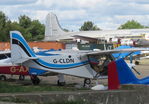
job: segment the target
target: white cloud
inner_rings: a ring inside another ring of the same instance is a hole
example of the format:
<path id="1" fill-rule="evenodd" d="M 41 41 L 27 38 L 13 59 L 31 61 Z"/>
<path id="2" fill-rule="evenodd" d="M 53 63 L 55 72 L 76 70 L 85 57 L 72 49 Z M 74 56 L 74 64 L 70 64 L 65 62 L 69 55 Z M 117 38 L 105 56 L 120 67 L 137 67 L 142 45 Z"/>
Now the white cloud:
<path id="1" fill-rule="evenodd" d="M 117 29 L 120 25 L 113 22 L 104 21 L 106 22 L 98 24 L 97 25 L 98 27 L 104 30 L 110 30 Z M 114 27 L 116 28 L 113 28 Z"/>
<path id="2" fill-rule="evenodd" d="M 34 19 L 42 21 L 44 23 L 45 23 L 45 19 L 47 15 L 49 12 L 50 11 L 39 11 L 41 10 L 35 12 L 35 11 L 30 12 L 31 17 Z M 32 15 L 33 14 L 35 15 Z"/>
<path id="3" fill-rule="evenodd" d="M 38 0 L 37 4 L 46 6 L 47 7 L 53 6 L 61 8 L 61 7 L 65 8 L 63 7 L 67 8 L 65 7 L 76 8 L 90 8 L 95 7 L 105 1 L 106 0 Z"/>
<path id="4" fill-rule="evenodd" d="M 134 19 L 144 25 L 149 25 L 148 23 L 149 17 L 149 1 L 145 0 L 0 0 L 0 11 L 2 11 L 12 20 L 17 20 L 17 18 L 21 15 L 26 15 L 33 19 L 38 19 L 43 23 L 44 23 L 46 15 L 51 11 L 55 13 L 60 21 L 60 23 L 64 28 L 68 28 L 70 30 L 75 30 L 79 28 L 83 23 L 84 21 L 88 21 L 88 20 L 92 21 L 101 28 L 106 29 L 115 29 L 122 24 L 128 20 Z"/>
<path id="5" fill-rule="evenodd" d="M 85 17 L 86 15 L 87 17 L 87 12 L 86 11 L 82 9 L 83 10 L 76 10 L 62 11 L 56 11 L 57 14 L 59 18 L 61 18 L 63 20 L 72 20 L 81 19 Z M 76 17 L 77 17 L 77 18 L 76 19 Z"/>
<path id="6" fill-rule="evenodd" d="M 14 5 L 27 4 L 34 3 L 38 0 L 0 0 L 0 5 Z"/>

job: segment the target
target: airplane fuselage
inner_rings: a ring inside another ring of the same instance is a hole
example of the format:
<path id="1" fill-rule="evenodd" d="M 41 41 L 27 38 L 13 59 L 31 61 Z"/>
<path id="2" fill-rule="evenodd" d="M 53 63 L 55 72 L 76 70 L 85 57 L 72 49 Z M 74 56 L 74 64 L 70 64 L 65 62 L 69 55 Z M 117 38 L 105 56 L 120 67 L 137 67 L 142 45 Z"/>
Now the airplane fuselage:
<path id="1" fill-rule="evenodd" d="M 50 56 L 43 57 L 37 56 L 41 58 L 40 59 L 27 61 L 28 62 L 24 62 L 24 66 L 28 66 L 32 74 L 43 75 L 41 74 L 52 72 L 57 73 L 61 73 L 70 74 L 76 76 L 90 78 L 94 78 L 94 77 L 96 74 L 96 72 L 91 68 L 89 60 L 87 56 L 85 55 L 80 55 L 83 53 L 79 52 L 69 51 L 68 52 L 63 54 L 63 52 L 60 54 L 56 53 L 55 55 L 54 52 L 51 54 L 48 55 Z M 38 73 L 34 73 L 37 71 L 34 70 L 38 70 L 37 72 Z M 43 71 L 38 71 L 41 70 Z M 35 71 L 32 71 L 33 70 Z"/>

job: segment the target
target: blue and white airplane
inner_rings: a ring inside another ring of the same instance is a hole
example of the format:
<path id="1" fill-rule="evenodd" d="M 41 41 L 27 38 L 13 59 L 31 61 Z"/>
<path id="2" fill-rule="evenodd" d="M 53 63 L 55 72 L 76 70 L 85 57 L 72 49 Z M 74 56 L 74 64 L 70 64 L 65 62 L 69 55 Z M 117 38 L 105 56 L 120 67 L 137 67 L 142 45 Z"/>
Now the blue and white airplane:
<path id="1" fill-rule="evenodd" d="M 66 50 L 56 51 L 46 52 L 45 51 L 46 55 L 39 55 L 35 54 L 29 46 L 26 41 L 23 37 L 20 32 L 16 31 L 12 31 L 10 32 L 11 46 L 11 62 L 14 64 L 22 65 L 26 67 L 28 67 L 30 75 L 33 75 L 32 79 L 31 77 L 33 83 L 39 83 L 39 81 L 37 78 L 38 75 L 43 75 L 55 73 L 62 74 L 70 75 L 79 77 L 93 79 L 97 79 L 99 76 L 100 75 L 99 70 L 95 70 L 90 60 L 92 57 L 95 58 L 101 58 L 99 57 L 104 56 L 108 57 L 104 60 L 109 60 L 108 62 L 112 61 L 114 59 L 111 54 L 114 53 L 129 52 L 142 51 L 146 51 L 149 49 L 141 48 L 126 49 L 114 50 L 106 50 L 100 51 L 102 50 L 94 51 L 88 51 L 70 50 Z"/>
<path id="2" fill-rule="evenodd" d="M 117 89 L 121 86 L 119 85 L 126 84 L 138 84 L 149 85 L 149 76 L 146 77 L 141 79 L 138 79 L 127 64 L 124 60 L 124 59 L 121 58 L 115 61 L 110 62 L 108 66 L 108 85 L 109 89 Z"/>

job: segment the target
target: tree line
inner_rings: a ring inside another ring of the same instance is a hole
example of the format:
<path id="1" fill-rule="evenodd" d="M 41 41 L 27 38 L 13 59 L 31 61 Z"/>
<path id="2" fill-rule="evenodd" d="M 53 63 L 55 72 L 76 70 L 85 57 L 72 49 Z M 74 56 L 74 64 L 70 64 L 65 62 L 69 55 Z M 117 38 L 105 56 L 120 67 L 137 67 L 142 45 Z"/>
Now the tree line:
<path id="1" fill-rule="evenodd" d="M 17 30 L 21 32 L 23 36 L 28 40 L 26 41 L 35 41 L 42 40 L 44 37 L 45 26 L 42 24 L 41 24 L 39 20 L 31 20 L 28 16 L 24 15 L 22 15 L 19 17 L 18 18 L 18 22 L 14 21 L 12 21 L 9 19 L 8 18 L 4 13 L 0 11 L 0 41 L 5 42 L 5 41 L 9 41 L 9 32 L 13 30 Z"/>
<path id="2" fill-rule="evenodd" d="M 127 22 L 119 26 L 118 29 L 138 29 L 149 28 L 148 26 L 145 26 L 134 20 L 128 20 Z M 95 25 L 94 25 L 92 21 L 85 21 L 87 22 L 83 22 L 85 23 L 81 26 L 80 31 L 92 31 L 90 30 L 94 31 L 97 30 L 102 30 L 100 28 Z"/>
<path id="3" fill-rule="evenodd" d="M 1 10 L 0 13 L 0 41 L 4 42 L 5 41 L 9 41 L 9 32 L 13 30 L 17 30 L 20 31 L 27 41 L 38 41 L 43 40 L 44 36 L 45 27 L 44 24 L 40 23 L 40 21 L 38 20 L 31 20 L 31 18 L 29 18 L 29 17 L 25 15 L 20 15 L 22 16 L 18 17 L 18 21 L 12 21 L 9 19 L 8 18 Z M 134 20 L 130 20 L 125 23 L 119 26 L 118 29 L 138 29 L 149 28 L 149 27 L 145 26 Z M 91 21 L 85 21 L 82 26 L 81 26 L 79 30 L 82 31 L 90 31 L 101 30 L 100 28 Z M 69 31 L 68 29 L 64 29 L 64 31 Z"/>

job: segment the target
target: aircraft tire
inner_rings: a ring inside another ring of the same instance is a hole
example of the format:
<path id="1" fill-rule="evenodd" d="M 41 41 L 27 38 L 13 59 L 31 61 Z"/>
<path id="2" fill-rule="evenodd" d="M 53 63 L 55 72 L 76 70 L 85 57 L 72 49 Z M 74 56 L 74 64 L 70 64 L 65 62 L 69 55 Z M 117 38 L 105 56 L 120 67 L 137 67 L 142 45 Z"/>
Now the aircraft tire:
<path id="1" fill-rule="evenodd" d="M 85 78 L 84 81 L 84 88 L 86 85 L 90 85 L 91 84 L 91 80 L 89 78 Z"/>
<path id="2" fill-rule="evenodd" d="M 19 75 L 19 80 L 23 81 L 24 79 L 25 81 L 25 76 L 23 75 Z"/>
<path id="3" fill-rule="evenodd" d="M 58 79 L 57 84 L 59 86 L 65 86 L 66 83 L 64 82 L 60 82 Z"/>
<path id="4" fill-rule="evenodd" d="M 40 79 L 36 76 L 35 75 L 32 79 L 31 77 L 32 82 L 34 85 L 38 85 L 40 83 Z"/>
<path id="5" fill-rule="evenodd" d="M 4 75 L 0 75 L 0 80 L 6 81 L 4 80 L 6 80 L 6 76 Z"/>
<path id="6" fill-rule="evenodd" d="M 139 65 L 140 64 L 139 61 L 135 61 L 135 65 Z"/>

